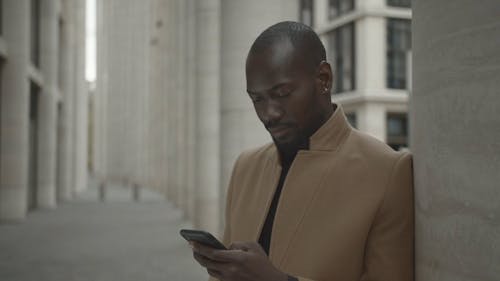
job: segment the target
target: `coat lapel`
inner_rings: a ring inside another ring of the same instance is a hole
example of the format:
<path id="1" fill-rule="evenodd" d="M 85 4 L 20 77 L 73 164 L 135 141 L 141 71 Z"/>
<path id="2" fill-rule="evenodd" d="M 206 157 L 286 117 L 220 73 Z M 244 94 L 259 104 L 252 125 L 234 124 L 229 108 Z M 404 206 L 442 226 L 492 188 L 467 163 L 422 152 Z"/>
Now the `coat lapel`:
<path id="1" fill-rule="evenodd" d="M 310 139 L 310 150 L 304 151 L 299 151 L 288 173 L 278 205 L 272 231 L 270 250 L 270 258 L 277 266 L 281 266 L 281 264 L 294 235 L 300 226 L 302 220 L 306 215 L 308 209 L 314 202 L 316 196 L 323 185 L 323 180 L 328 172 L 332 167 L 332 160 L 336 152 L 349 134 L 351 129 L 346 119 L 341 106 L 336 106 L 336 110 L 325 124 L 316 131 Z"/>
<path id="2" fill-rule="evenodd" d="M 314 200 L 320 189 L 323 180 L 328 171 L 327 159 L 331 157 L 328 152 L 314 151 L 300 151 L 296 157 L 291 167 L 284 184 L 283 189 L 278 205 L 272 231 L 270 253 L 270 259 L 278 265 L 279 267 L 287 249 L 292 241 L 291 241 L 308 209 L 314 202 Z"/>
<path id="3" fill-rule="evenodd" d="M 253 241 L 258 241 L 261 231 L 269 210 L 279 179 L 281 171 L 281 167 L 278 163 L 277 153 L 275 149 L 273 149 L 266 162 L 261 168 L 260 177 L 254 187 L 254 189 L 257 193 L 255 197 L 256 201 L 252 206 L 259 206 L 252 211 L 255 211 L 255 215 L 250 217 L 250 221 L 248 223 L 253 231 L 252 235 Z"/>

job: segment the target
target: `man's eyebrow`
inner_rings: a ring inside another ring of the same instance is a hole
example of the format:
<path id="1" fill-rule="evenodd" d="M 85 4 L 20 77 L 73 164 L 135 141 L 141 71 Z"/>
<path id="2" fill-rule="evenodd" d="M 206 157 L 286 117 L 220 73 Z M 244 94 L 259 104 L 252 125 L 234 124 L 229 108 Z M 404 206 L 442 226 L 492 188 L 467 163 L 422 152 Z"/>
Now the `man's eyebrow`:
<path id="1" fill-rule="evenodd" d="M 290 82 L 286 81 L 288 82 L 282 82 L 277 84 L 266 90 L 260 91 L 263 92 L 267 92 L 275 90 L 281 87 L 290 83 Z M 260 92 L 255 92 L 248 89 L 247 88 L 247 93 L 251 95 L 258 95 L 259 93 Z"/>

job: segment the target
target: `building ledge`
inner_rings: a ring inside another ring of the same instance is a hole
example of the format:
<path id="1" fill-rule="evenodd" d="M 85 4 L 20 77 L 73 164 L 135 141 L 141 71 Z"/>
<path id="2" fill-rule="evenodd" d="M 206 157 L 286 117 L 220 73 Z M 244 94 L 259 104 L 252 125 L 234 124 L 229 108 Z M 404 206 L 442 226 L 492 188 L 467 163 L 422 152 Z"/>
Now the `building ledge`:
<path id="1" fill-rule="evenodd" d="M 7 44 L 4 38 L 2 37 L 0 37 L 0 57 L 6 60 L 8 55 L 8 51 Z"/>
<path id="2" fill-rule="evenodd" d="M 386 7 L 384 8 L 371 8 L 367 9 L 365 8 L 357 9 L 333 19 L 318 25 L 315 30 L 319 35 L 324 34 L 337 28 L 348 23 L 356 21 L 362 18 L 369 17 L 397 18 L 402 19 L 412 19 L 412 10 L 408 8 Z"/>
<path id="3" fill-rule="evenodd" d="M 408 92 L 404 90 L 398 90 L 388 89 L 383 91 L 354 91 L 337 94 L 331 96 L 333 102 L 337 102 L 343 105 L 358 105 L 366 103 L 385 103 L 400 104 L 404 104 L 408 103 L 409 97 Z"/>

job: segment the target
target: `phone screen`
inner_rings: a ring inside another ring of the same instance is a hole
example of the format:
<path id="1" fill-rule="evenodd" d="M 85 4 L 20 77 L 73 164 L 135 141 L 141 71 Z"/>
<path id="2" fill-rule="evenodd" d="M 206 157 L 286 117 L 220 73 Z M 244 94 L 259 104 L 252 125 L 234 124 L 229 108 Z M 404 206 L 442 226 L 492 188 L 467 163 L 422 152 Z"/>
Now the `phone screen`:
<path id="1" fill-rule="evenodd" d="M 193 241 L 212 247 L 216 249 L 225 250 L 227 250 L 227 248 L 211 234 L 207 232 L 200 230 L 196 230 L 182 229 L 179 234 L 183 237 L 188 241 Z"/>

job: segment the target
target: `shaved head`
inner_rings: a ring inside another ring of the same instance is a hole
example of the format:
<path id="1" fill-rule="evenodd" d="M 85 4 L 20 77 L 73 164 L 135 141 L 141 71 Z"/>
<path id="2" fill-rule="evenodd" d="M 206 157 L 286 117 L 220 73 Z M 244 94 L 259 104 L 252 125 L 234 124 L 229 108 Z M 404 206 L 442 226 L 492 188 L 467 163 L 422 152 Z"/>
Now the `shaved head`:
<path id="1" fill-rule="evenodd" d="M 247 92 L 252 101 L 258 117 L 269 132 L 281 155 L 294 155 L 298 150 L 308 147 L 309 138 L 331 115 L 334 109 L 331 103 L 330 91 L 333 77 L 330 65 L 326 60 L 324 47 L 316 33 L 308 26 L 295 22 L 281 22 L 269 27 L 260 34 L 251 47 L 246 62 Z"/>
<path id="2" fill-rule="evenodd" d="M 304 64 L 311 70 L 317 67 L 322 61 L 326 61 L 326 51 L 321 41 L 316 33 L 308 26 L 298 22 L 286 21 L 272 25 L 265 30 L 256 38 L 249 51 L 249 56 L 261 53 L 266 51 L 280 43 L 286 41 L 290 42 L 294 49 L 295 56 L 301 59 Z"/>

